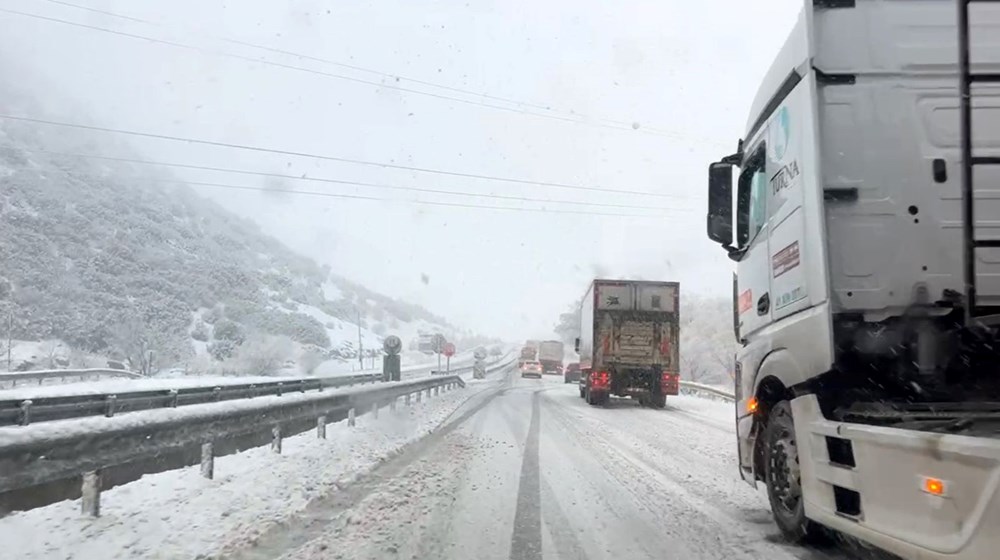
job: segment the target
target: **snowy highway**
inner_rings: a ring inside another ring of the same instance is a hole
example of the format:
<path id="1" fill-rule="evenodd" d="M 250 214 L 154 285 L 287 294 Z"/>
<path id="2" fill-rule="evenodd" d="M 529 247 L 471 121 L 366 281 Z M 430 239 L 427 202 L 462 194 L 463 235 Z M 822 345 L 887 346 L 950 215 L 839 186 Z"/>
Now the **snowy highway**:
<path id="1" fill-rule="evenodd" d="M 386 559 L 390 558 L 511 559 L 733 559 L 737 558 L 792 559 L 856 558 L 840 549 L 809 550 L 784 543 L 771 519 L 764 491 L 755 491 L 740 480 L 734 463 L 733 406 L 692 397 L 671 397 L 666 410 L 644 409 L 629 400 L 615 400 L 606 408 L 589 407 L 578 397 L 576 385 L 562 385 L 562 378 L 524 379 L 514 376 L 495 390 L 482 393 L 462 406 L 441 429 L 380 466 L 369 477 L 341 493 L 315 501 L 301 515 L 264 533 L 252 546 L 228 550 L 223 556 L 250 559 Z"/>

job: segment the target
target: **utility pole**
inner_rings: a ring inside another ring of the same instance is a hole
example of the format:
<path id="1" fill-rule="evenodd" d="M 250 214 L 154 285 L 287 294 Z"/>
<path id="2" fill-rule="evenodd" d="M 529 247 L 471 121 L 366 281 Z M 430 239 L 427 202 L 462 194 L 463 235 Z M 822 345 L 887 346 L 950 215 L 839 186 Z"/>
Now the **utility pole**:
<path id="1" fill-rule="evenodd" d="M 11 355 L 12 337 L 12 327 L 13 309 L 13 305 L 11 305 L 8 310 L 8 318 L 7 341 L 7 372 L 11 371 L 12 361 Z"/>
<path id="2" fill-rule="evenodd" d="M 359 344 L 358 347 L 358 351 L 359 369 L 362 370 L 364 369 L 363 351 L 362 339 L 361 326 L 361 314 L 359 309 L 357 312 L 358 339 Z"/>

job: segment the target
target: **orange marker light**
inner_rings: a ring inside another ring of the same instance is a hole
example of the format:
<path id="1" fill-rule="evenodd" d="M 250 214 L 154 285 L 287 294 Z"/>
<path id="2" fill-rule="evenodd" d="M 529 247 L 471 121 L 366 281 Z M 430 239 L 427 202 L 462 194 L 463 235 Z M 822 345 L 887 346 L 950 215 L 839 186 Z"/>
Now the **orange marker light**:
<path id="1" fill-rule="evenodd" d="M 943 480 L 931 477 L 923 477 L 923 490 L 932 495 L 939 496 L 943 496 L 945 492 L 945 485 Z"/>
<path id="2" fill-rule="evenodd" d="M 747 408 L 748 412 L 752 414 L 757 412 L 759 406 L 758 401 L 755 397 L 751 397 L 747 402 Z"/>

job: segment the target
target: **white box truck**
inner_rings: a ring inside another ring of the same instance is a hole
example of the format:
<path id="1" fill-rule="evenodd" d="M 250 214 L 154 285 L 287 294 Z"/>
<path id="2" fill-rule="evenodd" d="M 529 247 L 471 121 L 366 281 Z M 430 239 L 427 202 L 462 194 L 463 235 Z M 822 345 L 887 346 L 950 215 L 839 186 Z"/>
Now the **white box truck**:
<path id="1" fill-rule="evenodd" d="M 740 346 L 736 356 L 737 445 L 741 474 L 748 482 L 765 484 L 776 524 L 790 539 L 809 540 L 832 528 L 909 559 L 989 560 L 1000 554 L 1000 202 L 1000 4 L 959 0 L 809 0 L 757 92 L 738 151 L 709 166 L 708 234 L 736 261 L 735 330 Z"/>
<path id="2" fill-rule="evenodd" d="M 579 355 L 580 376 L 579 381 L 580 395 L 588 404 L 599 405 L 607 403 L 611 395 L 633 397 L 643 405 L 664 408 L 667 395 L 677 395 L 679 387 L 679 283 L 663 282 L 597 279 L 592 282 L 581 303 L 581 337 L 576 340 L 576 351 Z"/>
<path id="3" fill-rule="evenodd" d="M 562 371 L 564 355 L 564 344 L 560 341 L 549 340 L 545 341 L 541 341 L 538 348 L 538 360 L 542 366 L 543 374 L 557 375 L 561 375 Z"/>

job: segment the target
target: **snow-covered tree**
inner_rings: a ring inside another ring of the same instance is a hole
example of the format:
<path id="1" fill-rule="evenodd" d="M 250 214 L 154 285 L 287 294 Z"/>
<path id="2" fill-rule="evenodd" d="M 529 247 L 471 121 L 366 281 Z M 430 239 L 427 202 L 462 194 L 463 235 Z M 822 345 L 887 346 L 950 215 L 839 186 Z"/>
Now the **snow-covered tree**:
<path id="1" fill-rule="evenodd" d="M 293 342 L 287 337 L 256 334 L 249 337 L 237 350 L 233 359 L 236 367 L 242 375 L 264 376 L 272 376 L 278 373 L 288 358 L 292 356 Z"/>

